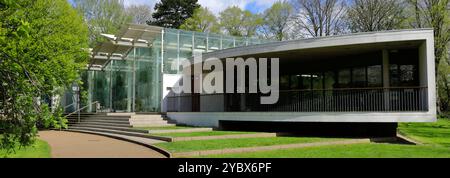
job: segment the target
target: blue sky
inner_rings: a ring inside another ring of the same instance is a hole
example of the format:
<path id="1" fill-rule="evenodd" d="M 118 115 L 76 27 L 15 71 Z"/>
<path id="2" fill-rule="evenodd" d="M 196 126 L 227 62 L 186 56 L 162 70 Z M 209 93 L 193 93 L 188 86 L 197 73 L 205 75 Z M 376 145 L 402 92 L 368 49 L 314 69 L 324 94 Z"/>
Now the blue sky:
<path id="1" fill-rule="evenodd" d="M 206 7 L 212 11 L 213 13 L 217 14 L 228 7 L 233 6 L 237 6 L 243 9 L 250 10 L 251 12 L 258 13 L 262 12 L 269 7 L 278 0 L 199 0 L 199 4 L 200 4 L 204 7 Z M 158 0 L 124 0 L 125 5 L 128 6 L 134 4 L 145 4 L 149 5 L 153 8 L 156 3 L 160 1 Z M 73 0 L 67 0 L 70 2 Z"/>

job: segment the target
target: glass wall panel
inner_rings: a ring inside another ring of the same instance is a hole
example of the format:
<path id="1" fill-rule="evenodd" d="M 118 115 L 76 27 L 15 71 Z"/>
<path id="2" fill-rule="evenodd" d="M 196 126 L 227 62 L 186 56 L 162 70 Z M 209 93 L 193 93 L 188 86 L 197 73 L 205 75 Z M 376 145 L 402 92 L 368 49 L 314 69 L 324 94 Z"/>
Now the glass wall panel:
<path id="1" fill-rule="evenodd" d="M 154 86 L 159 86 L 159 66 L 156 60 L 156 56 L 152 55 L 155 49 L 149 48 L 151 49 L 145 48 L 136 49 L 137 54 L 136 69 L 136 92 L 135 107 L 135 111 L 140 112 L 159 112 L 159 105 L 160 101 L 159 99 L 160 95 L 159 94 L 160 88 Z"/>
<path id="2" fill-rule="evenodd" d="M 112 107 L 113 111 L 118 112 L 131 112 L 132 108 L 133 98 L 132 98 L 134 86 L 133 88 L 133 72 L 132 68 L 133 62 L 132 60 L 125 60 L 123 61 L 112 61 L 112 70 L 113 68 L 112 77 Z"/>
<path id="3" fill-rule="evenodd" d="M 341 88 L 349 88 L 351 83 L 351 70 L 349 69 L 343 69 L 338 71 L 338 87 Z"/>
<path id="4" fill-rule="evenodd" d="M 364 67 L 356 67 L 358 68 L 353 68 L 352 74 L 353 86 L 354 87 L 365 87 L 366 85 L 366 68 Z"/>
<path id="5" fill-rule="evenodd" d="M 299 87 L 299 83 L 300 79 L 299 81 L 300 76 L 298 75 L 292 75 L 291 78 L 290 85 L 290 89 L 300 89 Z"/>
<path id="6" fill-rule="evenodd" d="M 235 47 L 235 43 L 234 39 L 235 41 L 234 37 L 230 37 L 224 36 L 222 38 L 222 49 L 232 48 Z"/>
<path id="7" fill-rule="evenodd" d="M 382 66 L 380 65 L 375 65 L 373 66 L 368 66 L 367 70 L 368 80 L 368 86 L 371 87 L 382 87 L 383 83 L 382 78 Z"/>
<path id="8" fill-rule="evenodd" d="M 313 87 L 313 89 L 318 90 L 322 90 L 323 88 L 323 75 L 320 73 L 315 74 L 311 75 L 312 79 Z"/>
<path id="9" fill-rule="evenodd" d="M 331 72 L 333 71 L 329 72 L 325 72 L 324 75 L 324 82 L 325 84 L 324 89 L 331 89 L 335 88 L 336 83 L 335 76 L 335 72 Z"/>
<path id="10" fill-rule="evenodd" d="M 203 33 L 201 33 L 195 32 L 194 35 L 194 49 L 199 52 L 206 52 L 207 46 L 208 45 L 207 42 L 207 35 Z"/>
<path id="11" fill-rule="evenodd" d="M 312 89 L 312 88 L 311 84 L 312 86 L 311 75 L 309 74 L 305 74 L 301 75 L 302 84 L 301 89 Z"/>
<path id="12" fill-rule="evenodd" d="M 245 46 L 247 45 L 247 40 L 245 38 L 241 37 L 236 37 L 235 40 L 236 38 L 235 45 L 236 47 Z"/>
<path id="13" fill-rule="evenodd" d="M 176 70 L 172 70 L 171 67 L 174 62 L 177 64 L 178 60 L 178 34 L 178 30 L 168 29 L 167 28 L 164 34 L 164 72 L 170 74 L 175 74 L 179 72 Z"/>
<path id="14" fill-rule="evenodd" d="M 221 44 L 220 39 L 221 41 L 221 36 L 219 35 L 210 34 L 208 37 L 208 52 L 216 51 L 217 50 L 221 49 Z"/>
<path id="15" fill-rule="evenodd" d="M 289 89 L 289 75 L 284 75 L 280 77 L 280 89 L 286 90 Z"/>
<path id="16" fill-rule="evenodd" d="M 180 45 L 179 55 L 180 59 L 188 59 L 193 56 L 192 52 L 193 46 L 193 32 L 180 31 L 180 42 L 179 47 Z"/>
<path id="17" fill-rule="evenodd" d="M 161 82 L 162 74 L 176 74 L 180 73 L 181 69 L 172 69 L 172 64 L 179 64 L 181 58 L 190 59 L 193 55 L 193 51 L 204 52 L 208 52 L 250 44 L 258 44 L 262 42 L 261 40 L 240 38 L 236 41 L 234 37 L 187 31 L 165 28 L 162 42 L 162 33 L 156 32 L 142 36 L 151 44 L 147 47 L 139 47 L 130 51 L 126 56 L 124 60 L 113 60 L 101 71 L 87 71 L 83 73 L 84 88 L 88 94 L 84 104 L 91 103 L 95 101 L 99 101 L 102 111 L 113 112 L 159 112 L 161 103 Z M 74 94 L 69 94 L 65 97 L 66 103 L 71 101 L 70 97 Z M 289 77 L 286 82 L 289 83 Z"/>

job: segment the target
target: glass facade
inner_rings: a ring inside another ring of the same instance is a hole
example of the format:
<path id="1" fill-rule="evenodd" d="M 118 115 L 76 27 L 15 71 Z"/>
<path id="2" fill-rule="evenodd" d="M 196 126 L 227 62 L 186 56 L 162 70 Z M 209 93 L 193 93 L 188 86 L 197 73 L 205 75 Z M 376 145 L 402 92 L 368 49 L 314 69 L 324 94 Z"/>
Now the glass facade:
<path id="1" fill-rule="evenodd" d="M 134 47 L 129 50 L 124 58 L 120 60 L 113 59 L 105 65 L 102 70 L 89 70 L 84 72 L 83 77 L 84 83 L 83 87 L 87 92 L 87 97 L 83 104 L 93 103 L 97 100 L 100 104 L 100 108 L 95 108 L 101 112 L 158 112 L 161 110 L 162 90 L 162 78 L 163 74 L 178 74 L 182 72 L 178 69 L 171 69 L 172 63 L 179 63 L 182 58 L 186 59 L 191 58 L 194 52 L 210 52 L 223 49 L 269 42 L 263 40 L 228 36 L 171 29 L 164 29 L 158 32 L 141 32 L 149 34 L 155 37 L 149 43 L 148 47 Z M 88 106 L 88 112 L 93 111 L 95 106 Z M 120 47 L 120 43 L 115 45 Z"/>

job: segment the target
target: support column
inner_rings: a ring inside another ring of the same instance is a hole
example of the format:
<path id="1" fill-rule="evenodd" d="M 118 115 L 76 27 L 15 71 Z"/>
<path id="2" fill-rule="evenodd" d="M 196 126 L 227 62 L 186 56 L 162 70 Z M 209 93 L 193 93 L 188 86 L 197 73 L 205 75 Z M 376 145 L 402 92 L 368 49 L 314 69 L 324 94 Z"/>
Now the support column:
<path id="1" fill-rule="evenodd" d="M 383 78 L 383 83 L 384 103 L 384 107 L 385 111 L 389 111 L 390 107 L 389 89 L 390 85 L 390 81 L 389 66 L 390 68 L 389 61 L 389 51 L 385 49 L 382 52 L 382 60 Z"/>
<path id="2" fill-rule="evenodd" d="M 136 59 L 137 61 L 136 53 L 136 49 L 133 43 L 133 60 L 132 75 L 132 96 L 132 101 L 131 106 L 132 104 L 131 112 L 136 112 Z"/>

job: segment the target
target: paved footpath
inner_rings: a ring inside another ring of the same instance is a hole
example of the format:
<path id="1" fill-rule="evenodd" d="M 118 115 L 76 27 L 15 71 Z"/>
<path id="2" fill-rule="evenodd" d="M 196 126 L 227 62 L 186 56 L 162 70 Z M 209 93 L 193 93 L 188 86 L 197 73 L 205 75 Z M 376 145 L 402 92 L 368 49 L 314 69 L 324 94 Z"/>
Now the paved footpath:
<path id="1" fill-rule="evenodd" d="M 102 136 L 74 132 L 54 131 L 39 131 L 39 138 L 47 142 L 51 148 L 51 154 L 53 158 L 163 158 L 163 155 L 149 148 L 137 144 Z"/>

